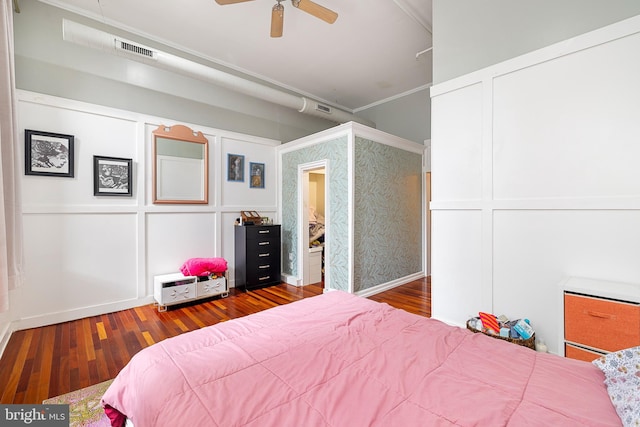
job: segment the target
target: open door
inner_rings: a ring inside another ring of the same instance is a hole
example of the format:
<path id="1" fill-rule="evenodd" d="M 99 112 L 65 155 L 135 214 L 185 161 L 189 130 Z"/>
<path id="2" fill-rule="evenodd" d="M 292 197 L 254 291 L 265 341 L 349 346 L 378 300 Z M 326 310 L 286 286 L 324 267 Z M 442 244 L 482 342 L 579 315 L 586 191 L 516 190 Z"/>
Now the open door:
<path id="1" fill-rule="evenodd" d="M 298 215 L 299 232 L 298 239 L 298 276 L 301 281 L 302 286 L 324 281 L 324 289 L 328 288 L 326 277 L 327 267 L 324 260 L 328 259 L 327 254 L 330 246 L 329 242 L 328 199 L 329 201 L 327 181 L 328 166 L 326 161 L 320 161 L 299 166 L 299 185 L 300 193 Z"/>
<path id="2" fill-rule="evenodd" d="M 426 220 L 426 275 L 429 276 L 431 275 L 431 212 L 430 208 L 431 196 L 431 172 L 426 172 L 425 177 L 426 203 L 426 216 L 425 214 Z"/>

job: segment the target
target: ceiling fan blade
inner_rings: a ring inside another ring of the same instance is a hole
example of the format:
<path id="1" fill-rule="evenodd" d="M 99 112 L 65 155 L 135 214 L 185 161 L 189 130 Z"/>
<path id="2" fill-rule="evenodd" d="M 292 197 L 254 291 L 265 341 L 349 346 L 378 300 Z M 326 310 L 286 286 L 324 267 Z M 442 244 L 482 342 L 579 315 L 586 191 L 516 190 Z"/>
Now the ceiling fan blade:
<path id="1" fill-rule="evenodd" d="M 225 5 L 239 3 L 249 1 L 253 1 L 251 0 L 214 0 L 220 5 Z"/>
<path id="2" fill-rule="evenodd" d="M 283 33 L 284 6 L 279 3 L 275 4 L 272 9 L 271 26 L 271 30 L 270 37 L 275 38 L 282 37 Z"/>
<path id="3" fill-rule="evenodd" d="M 331 24 L 335 22 L 338 16 L 337 13 L 314 2 L 310 0 L 292 0 L 293 5 L 298 8 L 326 22 Z"/>

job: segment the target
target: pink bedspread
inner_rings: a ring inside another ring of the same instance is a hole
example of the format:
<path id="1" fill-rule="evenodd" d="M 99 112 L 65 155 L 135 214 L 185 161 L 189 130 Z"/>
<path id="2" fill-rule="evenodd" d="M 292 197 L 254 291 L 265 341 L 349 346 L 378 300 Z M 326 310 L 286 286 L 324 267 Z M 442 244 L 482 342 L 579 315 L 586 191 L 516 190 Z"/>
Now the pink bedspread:
<path id="1" fill-rule="evenodd" d="M 601 371 L 591 364 L 535 352 L 529 349 L 419 316 L 359 297 L 337 291 L 286 305 L 165 340 L 138 353 L 121 372 L 103 397 L 103 402 L 129 417 L 136 427 L 161 426 L 348 426 L 352 427 L 371 426 L 617 426 L 621 424 L 607 394 Z"/>

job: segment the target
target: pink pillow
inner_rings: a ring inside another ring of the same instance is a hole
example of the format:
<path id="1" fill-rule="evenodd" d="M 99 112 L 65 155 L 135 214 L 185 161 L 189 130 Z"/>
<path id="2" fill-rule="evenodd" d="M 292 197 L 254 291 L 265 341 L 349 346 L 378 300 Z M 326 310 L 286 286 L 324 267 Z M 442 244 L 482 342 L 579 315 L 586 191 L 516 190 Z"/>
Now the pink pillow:
<path id="1" fill-rule="evenodd" d="M 107 404 L 104 404 L 104 411 L 111 423 L 111 427 L 124 427 L 126 420 L 126 416 L 114 408 Z"/>

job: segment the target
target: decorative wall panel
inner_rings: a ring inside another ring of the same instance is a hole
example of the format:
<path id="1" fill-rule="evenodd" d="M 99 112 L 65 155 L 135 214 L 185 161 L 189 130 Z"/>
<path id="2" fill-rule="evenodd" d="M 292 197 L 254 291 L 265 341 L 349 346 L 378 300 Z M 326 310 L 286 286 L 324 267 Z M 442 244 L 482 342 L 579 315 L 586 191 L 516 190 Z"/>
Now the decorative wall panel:
<path id="1" fill-rule="evenodd" d="M 536 338 L 545 341 L 551 352 L 561 354 L 562 304 L 559 283 L 571 276 L 634 284 L 639 284 L 640 230 L 640 126 L 640 82 L 636 76 L 640 73 L 640 20 L 638 16 L 504 62 L 433 87 L 432 194 L 432 317 L 463 326 L 469 317 L 486 310 L 513 318 L 529 318 L 536 332 Z M 460 170 L 466 164 L 482 173 L 475 180 L 457 179 L 451 170 L 469 177 L 470 173 Z M 482 189 L 480 200 L 469 196 L 478 193 Z"/>

